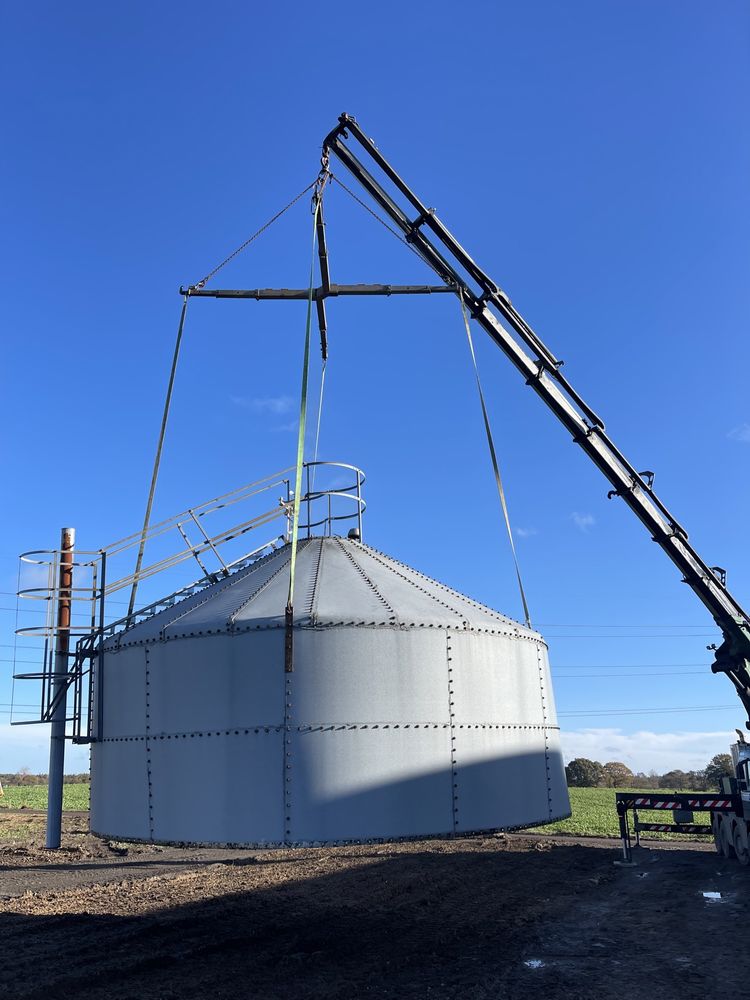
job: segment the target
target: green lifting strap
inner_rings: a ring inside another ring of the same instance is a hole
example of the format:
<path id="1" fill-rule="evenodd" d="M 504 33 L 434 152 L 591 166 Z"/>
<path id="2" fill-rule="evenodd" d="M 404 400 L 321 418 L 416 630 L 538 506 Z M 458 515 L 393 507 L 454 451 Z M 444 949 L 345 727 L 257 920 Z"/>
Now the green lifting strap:
<path id="1" fill-rule="evenodd" d="M 463 293 L 459 290 L 459 298 L 475 375 L 485 428 L 496 484 L 513 557 L 519 589 L 527 626 L 531 628 L 531 621 L 512 532 L 506 499 L 501 476 L 483 392 L 467 313 Z"/>
<path id="2" fill-rule="evenodd" d="M 293 606 L 300 505 L 306 426 L 312 314 L 314 285 L 314 272 L 317 238 L 317 222 L 320 203 L 321 191 L 318 187 L 313 197 L 314 208 L 313 215 L 312 257 L 310 270 L 302 377 L 301 395 L 293 508 L 289 588 L 285 616 L 285 672 L 293 672 Z"/>

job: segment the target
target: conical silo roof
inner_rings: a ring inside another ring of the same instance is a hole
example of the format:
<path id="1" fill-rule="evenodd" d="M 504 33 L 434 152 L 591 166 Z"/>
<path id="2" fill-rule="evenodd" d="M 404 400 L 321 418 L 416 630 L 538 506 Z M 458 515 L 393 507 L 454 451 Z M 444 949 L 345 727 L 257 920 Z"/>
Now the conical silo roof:
<path id="1" fill-rule="evenodd" d="M 359 541 L 334 536 L 303 539 L 298 546 L 293 624 L 298 627 L 324 627 L 338 625 L 449 628 L 541 638 L 538 634 L 510 618 L 455 591 Z M 120 645 L 181 637 L 283 627 L 285 623 L 291 545 L 287 544 L 263 559 L 206 588 L 113 638 Z"/>

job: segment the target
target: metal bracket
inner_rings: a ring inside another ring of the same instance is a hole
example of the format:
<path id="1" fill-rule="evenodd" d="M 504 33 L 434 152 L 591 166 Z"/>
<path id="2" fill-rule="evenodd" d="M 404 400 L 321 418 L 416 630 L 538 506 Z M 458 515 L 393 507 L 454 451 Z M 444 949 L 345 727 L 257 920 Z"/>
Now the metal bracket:
<path id="1" fill-rule="evenodd" d="M 655 473 L 649 470 L 638 472 L 638 479 L 631 475 L 631 482 L 627 489 L 632 493 L 640 486 L 650 491 L 652 489 Z M 607 492 L 607 498 L 622 497 L 623 493 L 621 489 L 614 489 Z M 672 524 L 669 526 L 679 529 L 679 525 Z"/>
<path id="2" fill-rule="evenodd" d="M 535 359 L 535 363 L 537 370 L 536 374 L 531 378 L 526 380 L 526 385 L 531 385 L 533 381 L 541 380 L 544 373 L 548 371 L 551 375 L 555 376 L 564 364 L 564 360 L 557 360 L 551 365 L 545 359 Z"/>
<path id="3" fill-rule="evenodd" d="M 410 229 L 405 238 L 406 238 L 407 242 L 412 242 L 413 238 L 418 232 L 420 228 L 427 220 L 435 214 L 435 208 L 428 208 L 423 210 L 415 220 L 410 223 Z"/>

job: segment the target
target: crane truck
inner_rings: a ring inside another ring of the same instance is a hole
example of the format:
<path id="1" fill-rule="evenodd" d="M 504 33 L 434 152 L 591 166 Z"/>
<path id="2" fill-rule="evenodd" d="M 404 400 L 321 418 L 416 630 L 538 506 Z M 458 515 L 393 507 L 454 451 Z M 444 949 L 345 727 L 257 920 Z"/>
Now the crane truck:
<path id="1" fill-rule="evenodd" d="M 708 647 L 715 653 L 711 672 L 724 674 L 730 679 L 749 719 L 745 724 L 750 730 L 750 618 L 727 588 L 726 573 L 721 567 L 707 565 L 691 545 L 687 533 L 654 491 L 654 472 L 636 470 L 608 436 L 602 419 L 586 403 L 562 373 L 563 362 L 556 357 L 514 307 L 509 297 L 472 259 L 438 217 L 434 209 L 426 206 L 402 179 L 353 117 L 342 113 L 335 128 L 323 140 L 322 171 L 327 172 L 333 156 L 365 190 L 396 232 L 462 301 L 473 319 L 480 325 L 612 485 L 607 496 L 624 500 L 715 620 L 723 638 L 721 644 Z M 617 803 L 625 856 L 629 859 L 630 841 L 627 814 L 629 809 L 672 809 L 675 825 L 637 822 L 636 829 L 668 829 L 691 833 L 705 828 L 691 826 L 693 811 L 709 812 L 716 849 L 726 857 L 735 857 L 744 865 L 750 864 L 750 748 L 739 729 L 740 740 L 732 747 L 734 773 L 715 794 L 648 795 L 618 792 Z"/>

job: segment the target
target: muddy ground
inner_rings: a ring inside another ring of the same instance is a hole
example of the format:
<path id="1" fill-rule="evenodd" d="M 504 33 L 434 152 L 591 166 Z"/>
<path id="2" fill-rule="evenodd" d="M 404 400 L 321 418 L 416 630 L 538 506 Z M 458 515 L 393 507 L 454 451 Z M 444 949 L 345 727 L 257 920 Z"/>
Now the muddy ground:
<path id="1" fill-rule="evenodd" d="M 41 815 L 2 812 L 0 823 L 0 997 L 136 1000 L 370 998 L 606 1000 L 652 996 L 665 1000 L 745 994 L 750 977 L 750 956 L 742 944 L 750 905 L 750 870 L 718 858 L 706 844 L 660 844 L 642 853 L 635 868 L 615 867 L 616 842 L 523 836 L 295 851 L 221 851 L 164 849 L 104 843 L 86 834 L 86 814 L 67 815 L 63 851 L 44 852 Z M 722 893 L 719 901 L 705 900 L 705 891 Z"/>

